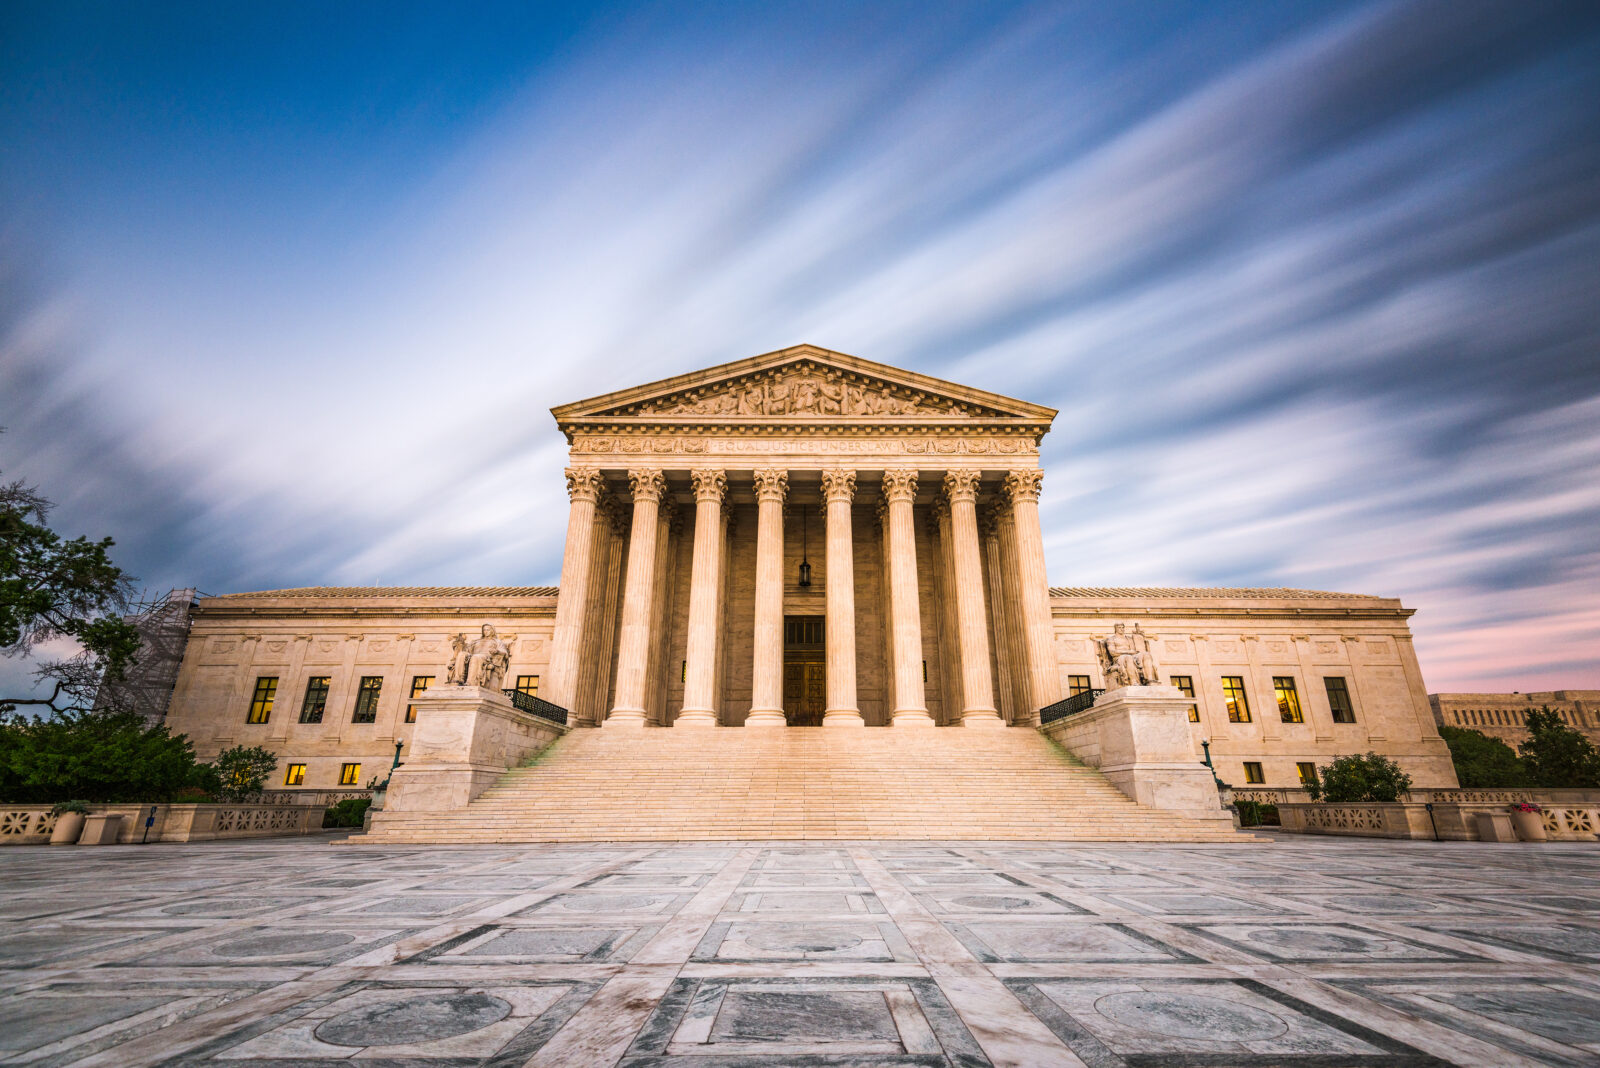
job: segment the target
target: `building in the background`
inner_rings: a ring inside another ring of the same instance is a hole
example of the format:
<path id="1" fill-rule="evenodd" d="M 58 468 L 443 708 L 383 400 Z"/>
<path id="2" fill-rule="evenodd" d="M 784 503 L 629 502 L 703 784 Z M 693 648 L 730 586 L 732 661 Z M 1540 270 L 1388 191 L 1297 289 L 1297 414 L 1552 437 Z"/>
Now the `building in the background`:
<path id="1" fill-rule="evenodd" d="M 395 742 L 410 738 L 415 697 L 444 679 L 454 637 L 491 623 L 511 651 L 504 686 L 560 705 L 576 727 L 908 726 L 1034 729 L 1044 708 L 1107 685 L 1103 641 L 1191 697 L 1190 732 L 1208 744 L 1220 777 L 1237 785 L 1295 786 L 1313 765 L 1370 749 L 1395 757 L 1421 786 L 1455 786 L 1453 766 L 1435 727 L 1402 604 L 1390 598 L 1302 590 L 1049 588 L 1045 577 L 1038 445 L 1057 414 L 1053 410 L 807 345 L 553 409 L 570 448 L 568 525 L 560 588 L 297 589 L 204 598 L 198 606 L 170 723 L 194 739 L 202 758 L 233 744 L 265 744 L 281 754 L 283 785 L 323 789 L 363 783 L 387 770 Z"/>
<path id="2" fill-rule="evenodd" d="M 194 610 L 201 598 L 199 590 L 188 588 L 172 590 L 127 619 L 136 629 L 140 638 L 140 650 L 136 661 L 126 672 L 123 679 L 102 681 L 95 702 L 96 709 L 134 710 L 152 725 L 160 725 L 168 714 L 186 647 Z"/>
<path id="3" fill-rule="evenodd" d="M 1522 693 L 1431 693 L 1428 699 L 1437 725 L 1472 729 L 1505 742 L 1514 748 L 1529 739 L 1526 716 L 1547 707 L 1568 725 L 1578 730 L 1592 742 L 1600 745 L 1600 690 L 1562 690 L 1557 691 Z"/>

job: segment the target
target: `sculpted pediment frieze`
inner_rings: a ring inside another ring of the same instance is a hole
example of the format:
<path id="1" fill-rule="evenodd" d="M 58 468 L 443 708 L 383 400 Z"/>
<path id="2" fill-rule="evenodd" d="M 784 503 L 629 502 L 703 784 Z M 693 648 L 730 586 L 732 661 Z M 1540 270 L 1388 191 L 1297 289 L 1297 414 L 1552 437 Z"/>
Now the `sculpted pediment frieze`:
<path id="1" fill-rule="evenodd" d="M 948 418 L 1003 417 L 1005 412 L 823 366 L 807 360 L 790 366 L 672 393 L 635 404 L 621 406 L 596 414 L 618 416 L 678 415 L 772 417 L 801 415 L 818 416 L 931 416 Z"/>

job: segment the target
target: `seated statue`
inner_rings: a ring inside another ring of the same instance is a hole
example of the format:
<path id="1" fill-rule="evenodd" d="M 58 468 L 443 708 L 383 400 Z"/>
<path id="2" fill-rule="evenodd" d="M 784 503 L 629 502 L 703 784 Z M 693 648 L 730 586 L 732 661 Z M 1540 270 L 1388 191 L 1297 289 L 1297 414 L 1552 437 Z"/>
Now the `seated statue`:
<path id="1" fill-rule="evenodd" d="M 452 655 L 446 669 L 446 685 L 467 685 L 496 690 L 501 689 L 510 661 L 510 650 L 506 643 L 499 638 L 493 625 L 483 623 L 480 637 L 470 642 L 461 634 L 451 637 Z"/>
<path id="2" fill-rule="evenodd" d="M 1159 685 L 1159 671 L 1153 655 L 1150 651 L 1147 637 L 1136 624 L 1132 634 L 1127 633 L 1125 624 L 1117 623 L 1111 636 L 1094 642 L 1108 690 L 1135 685 Z"/>

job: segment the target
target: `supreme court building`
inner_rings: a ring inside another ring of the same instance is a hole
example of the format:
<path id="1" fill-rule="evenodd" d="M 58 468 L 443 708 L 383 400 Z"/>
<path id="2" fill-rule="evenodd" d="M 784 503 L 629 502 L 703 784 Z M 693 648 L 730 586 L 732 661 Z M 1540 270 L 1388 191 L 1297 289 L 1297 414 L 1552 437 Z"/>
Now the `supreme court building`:
<path id="1" fill-rule="evenodd" d="M 1055 410 L 812 346 L 800 346 L 553 408 L 556 425 L 570 444 L 565 545 L 559 587 L 311 588 L 222 595 L 199 601 L 167 721 L 207 756 L 231 744 L 263 744 L 280 753 L 282 785 L 307 789 L 359 785 L 388 771 L 396 744 L 412 738 L 419 698 L 444 682 L 454 637 L 489 624 L 506 648 L 503 687 L 564 709 L 570 729 L 641 730 L 939 728 L 1035 730 L 1042 710 L 1108 686 L 1103 643 L 1121 623 L 1184 701 L 1193 741 L 1207 740 L 1218 774 L 1235 785 L 1296 786 L 1306 766 L 1371 749 L 1399 760 L 1420 787 L 1456 785 L 1407 628 L 1410 611 L 1388 597 L 1286 589 L 1092 588 L 1049 585 L 1038 498 L 1046 485 L 1038 452 Z"/>

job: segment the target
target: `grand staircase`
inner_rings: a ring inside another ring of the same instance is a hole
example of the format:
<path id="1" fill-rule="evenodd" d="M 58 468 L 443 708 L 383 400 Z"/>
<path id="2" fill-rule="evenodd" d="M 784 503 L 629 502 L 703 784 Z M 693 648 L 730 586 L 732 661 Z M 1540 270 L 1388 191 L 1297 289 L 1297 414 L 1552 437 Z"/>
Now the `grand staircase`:
<path id="1" fill-rule="evenodd" d="M 1032 729 L 795 729 L 580 729 L 556 741 L 528 766 L 512 769 L 466 809 L 444 813 L 379 811 L 361 843 L 418 843 L 822 839 L 945 839 L 1123 841 L 1246 841 L 1226 821 L 1186 819 L 1135 804 L 1101 776 Z"/>

